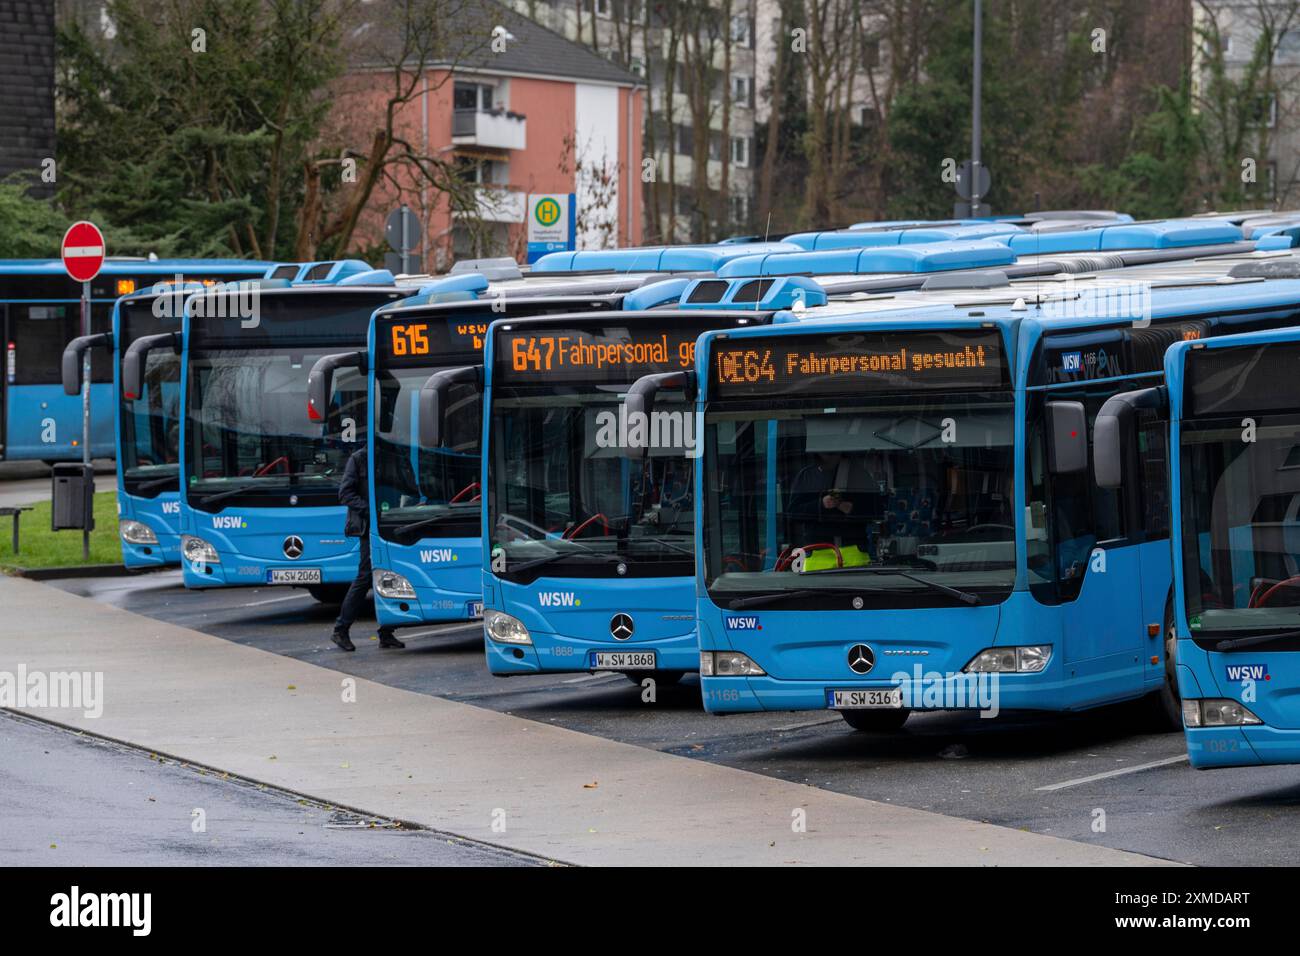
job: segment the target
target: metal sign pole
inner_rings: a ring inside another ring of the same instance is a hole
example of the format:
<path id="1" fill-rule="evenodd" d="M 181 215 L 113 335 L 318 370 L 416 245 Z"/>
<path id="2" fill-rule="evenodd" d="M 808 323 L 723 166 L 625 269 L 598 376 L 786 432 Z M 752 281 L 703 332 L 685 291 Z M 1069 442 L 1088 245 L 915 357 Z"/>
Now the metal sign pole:
<path id="1" fill-rule="evenodd" d="M 89 563 L 90 541 L 90 532 L 93 525 L 93 484 L 91 462 L 91 412 L 90 397 L 91 375 L 91 349 L 85 349 L 83 356 L 82 385 L 82 450 L 84 493 L 83 539 L 83 561 Z M 81 313 L 82 336 L 91 335 L 90 281 L 82 282 Z"/>

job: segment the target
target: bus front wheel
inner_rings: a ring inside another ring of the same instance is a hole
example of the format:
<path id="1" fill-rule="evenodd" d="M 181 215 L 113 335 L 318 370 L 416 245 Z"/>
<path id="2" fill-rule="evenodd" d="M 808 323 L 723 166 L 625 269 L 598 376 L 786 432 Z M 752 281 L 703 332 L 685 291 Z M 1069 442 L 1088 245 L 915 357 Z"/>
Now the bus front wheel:
<path id="1" fill-rule="evenodd" d="M 1164 624 L 1164 679 L 1160 688 L 1148 695 L 1147 702 L 1152 730 L 1156 732 L 1174 732 L 1182 729 L 1181 699 L 1178 691 L 1176 667 L 1176 648 L 1177 636 L 1171 607 L 1166 607 Z"/>
<path id="2" fill-rule="evenodd" d="M 900 730 L 910 716 L 910 708 L 898 708 L 896 709 L 864 710 L 845 710 L 840 712 L 843 719 L 854 730 L 864 732 L 887 733 Z"/>

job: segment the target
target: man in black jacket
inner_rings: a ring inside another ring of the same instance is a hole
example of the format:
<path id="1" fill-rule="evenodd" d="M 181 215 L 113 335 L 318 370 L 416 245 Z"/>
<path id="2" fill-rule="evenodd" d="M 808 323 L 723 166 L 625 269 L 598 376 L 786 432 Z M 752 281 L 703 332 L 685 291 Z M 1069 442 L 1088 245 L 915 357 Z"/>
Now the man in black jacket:
<path id="1" fill-rule="evenodd" d="M 339 501 L 348 507 L 344 535 L 360 539 L 360 557 L 358 571 L 342 602 L 331 640 L 344 651 L 354 651 L 355 647 L 350 638 L 349 632 L 371 587 L 372 571 L 369 538 L 368 470 L 366 449 L 362 447 L 349 456 L 339 490 Z M 378 633 L 380 646 L 384 648 L 403 648 L 405 644 L 395 638 L 392 627 L 380 627 Z"/>

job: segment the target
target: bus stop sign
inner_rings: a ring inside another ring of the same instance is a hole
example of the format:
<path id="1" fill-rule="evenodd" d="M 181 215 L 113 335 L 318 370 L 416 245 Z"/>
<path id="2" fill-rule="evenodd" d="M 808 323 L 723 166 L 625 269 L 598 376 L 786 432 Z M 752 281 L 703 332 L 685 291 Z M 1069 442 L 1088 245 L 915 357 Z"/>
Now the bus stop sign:
<path id="1" fill-rule="evenodd" d="M 61 251 L 62 260 L 65 270 L 71 279 L 78 282 L 89 282 L 97 276 L 103 264 L 105 256 L 105 245 L 102 233 L 93 223 L 86 221 L 78 221 L 70 226 L 63 237 Z"/>

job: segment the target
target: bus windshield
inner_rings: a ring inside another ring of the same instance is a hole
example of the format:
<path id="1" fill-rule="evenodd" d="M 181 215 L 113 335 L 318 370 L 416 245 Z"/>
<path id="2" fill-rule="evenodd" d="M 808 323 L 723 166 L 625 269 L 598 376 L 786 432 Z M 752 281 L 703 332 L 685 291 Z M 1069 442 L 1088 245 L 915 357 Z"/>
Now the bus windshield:
<path id="1" fill-rule="evenodd" d="M 629 460 L 615 430 L 624 384 L 553 389 L 497 387 L 493 392 L 490 428 L 491 467 L 488 521 L 493 552 L 505 558 L 504 573 L 546 565 L 546 573 L 568 576 L 680 576 L 694 573 L 692 461 L 680 447 L 653 449 L 644 460 Z M 656 410 L 688 418 L 689 412 L 682 393 L 661 393 Z"/>
<path id="2" fill-rule="evenodd" d="M 705 417 L 705 579 L 712 596 L 719 602 L 794 589 L 811 608 L 848 587 L 874 606 L 928 606 L 952 600 L 938 585 L 976 594 L 980 601 L 1006 598 L 1015 578 L 1015 538 L 1012 502 L 1014 403 L 1010 392 L 881 395 L 866 403 L 860 396 L 787 402 L 785 407 L 735 408 L 712 402 Z"/>
<path id="3" fill-rule="evenodd" d="M 383 538 L 407 545 L 422 538 L 477 537 L 480 533 L 481 496 L 479 490 L 480 467 L 481 393 L 472 385 L 453 385 L 446 417 L 446 446 L 435 449 L 420 448 L 418 440 L 418 404 L 420 389 L 436 368 L 383 369 L 376 373 L 376 420 L 374 424 L 375 499 L 378 510 L 377 531 Z"/>
<path id="4" fill-rule="evenodd" d="M 1183 578 L 1188 623 L 1194 637 L 1249 630 L 1294 630 L 1300 627 L 1300 414 L 1235 414 L 1231 419 L 1185 420 L 1181 426 L 1181 474 Z"/>
<path id="5" fill-rule="evenodd" d="M 138 399 L 128 400 L 119 393 L 121 429 L 119 455 L 123 478 L 123 491 L 134 496 L 155 497 L 164 492 L 175 492 L 179 486 L 180 421 L 180 358 L 171 348 L 155 348 L 148 353 L 142 383 L 142 392 Z M 139 338 L 165 331 L 165 327 L 179 329 L 179 321 L 168 322 L 153 315 L 153 299 L 136 303 L 123 303 L 120 307 L 118 356 L 123 355 L 130 344 Z"/>
<path id="6" fill-rule="evenodd" d="M 223 349 L 190 352 L 186 462 L 187 501 L 197 509 L 216 510 L 236 504 L 266 507 L 338 505 L 337 491 L 348 455 L 365 440 L 366 380 L 356 369 L 340 369 L 334 378 L 334 389 L 324 429 L 307 418 L 307 376 L 314 363 L 335 348 L 306 345 L 292 349 Z"/>

